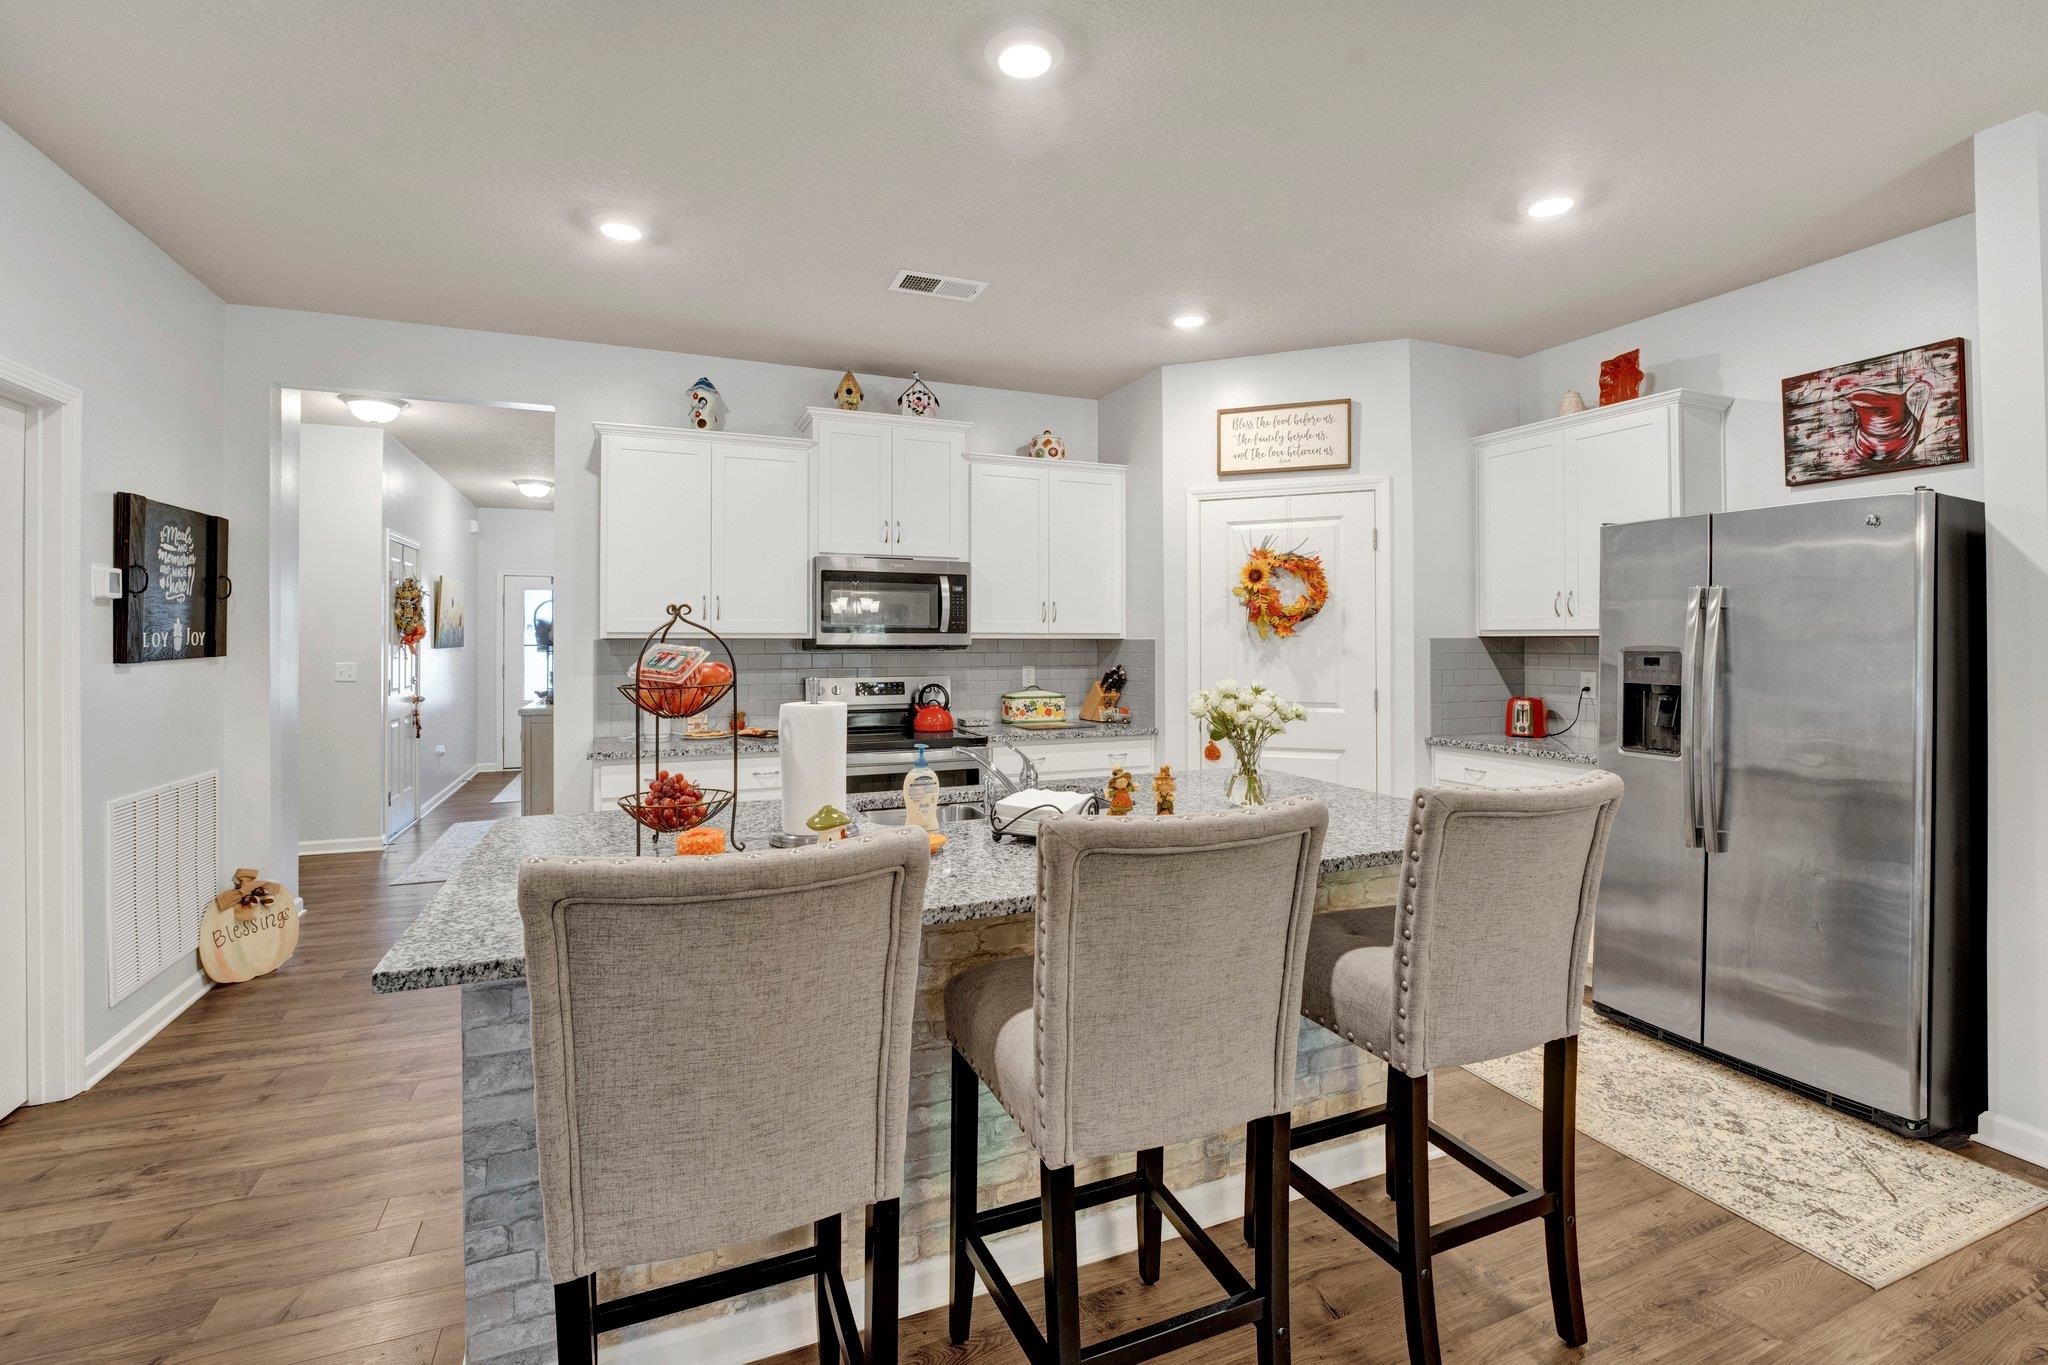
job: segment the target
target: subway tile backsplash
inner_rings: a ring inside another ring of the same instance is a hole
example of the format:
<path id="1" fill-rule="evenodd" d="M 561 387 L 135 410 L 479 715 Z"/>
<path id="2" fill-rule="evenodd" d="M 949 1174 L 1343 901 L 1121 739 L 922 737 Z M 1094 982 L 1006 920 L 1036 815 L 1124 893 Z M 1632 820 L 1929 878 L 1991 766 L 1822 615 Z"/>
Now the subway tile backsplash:
<path id="1" fill-rule="evenodd" d="M 1139 724 L 1156 722 L 1156 648 L 1151 640 L 982 640 L 962 650 L 815 651 L 791 640 L 733 640 L 731 644 L 738 673 L 739 707 L 749 713 L 750 723 L 773 727 L 781 703 L 802 700 L 802 679 L 813 675 L 937 676 L 952 679 L 952 709 L 963 719 L 996 716 L 1002 694 L 1022 688 L 1021 668 L 1034 666 L 1037 686 L 1066 694 L 1070 715 L 1077 716 L 1089 686 L 1113 665 L 1121 664 L 1130 676 L 1123 700 Z M 594 733 L 602 735 L 630 734 L 633 723 L 632 707 L 618 691 L 638 655 L 640 639 L 606 639 L 596 641 Z"/>
<path id="2" fill-rule="evenodd" d="M 1581 673 L 1598 671 L 1598 637 L 1488 637 L 1432 639 L 1431 644 L 1430 734 L 1449 736 L 1500 734 L 1507 700 L 1512 695 L 1541 695 L 1549 712 L 1549 729 L 1554 733 L 1571 722 L 1577 710 Z M 1596 696 L 1587 698 L 1582 725 L 1596 726 L 1598 700 Z"/>

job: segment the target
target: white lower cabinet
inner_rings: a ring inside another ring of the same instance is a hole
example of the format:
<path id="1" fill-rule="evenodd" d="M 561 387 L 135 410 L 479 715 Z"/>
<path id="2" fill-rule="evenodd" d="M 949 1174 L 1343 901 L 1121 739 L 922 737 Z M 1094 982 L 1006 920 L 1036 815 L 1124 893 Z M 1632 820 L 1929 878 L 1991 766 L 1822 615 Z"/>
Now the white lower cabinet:
<path id="1" fill-rule="evenodd" d="M 678 772 L 703 789 L 730 790 L 734 779 L 730 756 L 651 760 L 643 765 L 642 776 L 648 780 L 658 771 Z M 781 796 L 779 758 L 776 754 L 740 755 L 738 796 L 744 800 L 777 799 Z M 634 793 L 635 765 L 631 761 L 598 763 L 593 765 L 593 809 L 599 811 L 613 809 L 618 798 Z"/>
<path id="2" fill-rule="evenodd" d="M 1594 771 L 1586 765 L 1567 762 L 1525 758 L 1433 744 L 1430 749 L 1433 780 L 1439 785 L 1491 788 L 1510 788 L 1561 784 Z"/>
<path id="3" fill-rule="evenodd" d="M 1122 466 L 1005 456 L 968 456 L 970 489 L 971 627 L 976 636 L 1009 637 L 1122 638 L 1125 627 L 1125 472 Z"/>
<path id="4" fill-rule="evenodd" d="M 1035 743 L 1011 739 L 1035 764 L 1042 780 L 1075 781 L 1106 779 L 1112 767 L 1121 767 L 1139 776 L 1149 776 L 1155 768 L 1155 740 L 1148 735 L 1113 741 L 1058 741 Z M 995 757 L 1001 761 L 999 749 Z"/>

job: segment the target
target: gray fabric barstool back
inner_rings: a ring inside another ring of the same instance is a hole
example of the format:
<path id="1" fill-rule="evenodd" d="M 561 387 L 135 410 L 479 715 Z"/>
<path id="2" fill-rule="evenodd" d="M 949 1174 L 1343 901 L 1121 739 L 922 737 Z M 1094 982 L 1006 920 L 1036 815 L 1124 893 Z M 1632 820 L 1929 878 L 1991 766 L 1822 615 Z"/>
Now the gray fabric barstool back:
<path id="1" fill-rule="evenodd" d="M 1556 1330 L 1569 1345 L 1582 1345 L 1587 1335 L 1578 1275 L 1573 1171 L 1576 1052 L 1587 953 L 1608 834 L 1623 791 L 1619 777 L 1597 772 L 1556 786 L 1495 790 L 1432 787 L 1415 793 L 1392 932 L 1354 912 L 1321 916 L 1312 929 L 1303 995 L 1303 1013 L 1388 1063 L 1388 1100 L 1372 1110 L 1302 1126 L 1296 1148 L 1386 1125 L 1389 1191 L 1396 1204 L 1397 1228 L 1392 1236 L 1297 1166 L 1290 1173 L 1294 1187 L 1401 1272 L 1411 1361 L 1439 1361 L 1431 1257 L 1482 1236 L 1538 1218 L 1544 1220 Z M 1431 1070 L 1506 1056 L 1544 1046 L 1543 1180 L 1533 1187 L 1429 1121 L 1428 1076 Z M 1432 1142 L 1503 1192 L 1503 1200 L 1433 1227 L 1429 1213 L 1428 1149 Z"/>
<path id="2" fill-rule="evenodd" d="M 1158 1279 L 1162 1218 L 1171 1221 L 1222 1285 L 1227 1297 L 1207 1308 L 1088 1347 L 1088 1358 L 1146 1359 L 1239 1326 L 1256 1327 L 1261 1362 L 1288 1359 L 1285 1237 L 1287 1124 L 1292 1107 L 1301 977 L 1328 813 L 1319 801 L 1297 800 L 1229 814 L 1156 818 L 1058 817 L 1041 825 L 1035 954 L 978 967 L 955 978 L 946 994 L 947 1029 L 954 1045 L 952 1104 L 952 1336 L 966 1341 L 976 1270 L 1031 1360 L 1081 1361 L 1075 1210 L 1123 1198 L 1137 1200 L 1140 1278 Z M 1163 1184 L 1163 1147 L 1244 1124 L 1267 1163 L 1247 1177 L 1266 1238 L 1250 1285 Z M 978 1081 L 985 1082 L 1035 1145 L 1041 1160 L 1039 1200 L 976 1211 Z M 986 1235 L 1043 1219 L 1047 1328 L 1041 1333 L 984 1244 Z M 1136 1172 L 1076 1188 L 1075 1161 L 1136 1152 Z"/>
<path id="3" fill-rule="evenodd" d="M 541 860 L 524 864 L 519 877 L 531 1010 L 540 1183 L 561 1361 L 594 1362 L 598 1333 L 794 1280 L 815 1281 L 822 1362 L 896 1359 L 898 1202 L 902 1191 L 911 1032 L 929 856 L 923 832 L 898 832 L 815 848 L 698 858 Z M 813 1246 L 603 1303 L 596 1300 L 597 1271 L 670 1260 L 808 1225 L 814 1228 Z M 868 1339 L 862 1345 L 840 1270 L 842 1210 L 868 1206 Z"/>

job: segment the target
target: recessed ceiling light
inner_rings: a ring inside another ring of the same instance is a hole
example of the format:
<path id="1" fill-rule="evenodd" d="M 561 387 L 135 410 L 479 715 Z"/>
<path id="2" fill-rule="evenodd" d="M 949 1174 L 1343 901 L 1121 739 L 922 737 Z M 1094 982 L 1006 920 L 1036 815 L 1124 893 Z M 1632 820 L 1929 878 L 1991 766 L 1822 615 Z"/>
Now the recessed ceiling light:
<path id="1" fill-rule="evenodd" d="M 645 235 L 645 229 L 635 222 L 622 218 L 605 218 L 597 222 L 597 230 L 603 235 L 611 240 L 623 243 L 634 243 L 642 240 Z"/>
<path id="2" fill-rule="evenodd" d="M 1200 328 L 1207 323 L 1208 318 L 1206 314 L 1196 311 L 1186 311 L 1173 316 L 1171 320 L 1171 325 L 1182 330 L 1191 330 Z"/>
<path id="3" fill-rule="evenodd" d="M 1064 45 L 1052 34 L 1039 29 L 1019 28 L 999 32 L 988 44 L 986 54 L 991 63 L 1004 75 L 1019 80 L 1032 80 L 1043 76 L 1057 66 L 1064 56 Z"/>
<path id="4" fill-rule="evenodd" d="M 550 480 L 528 478 L 512 480 L 513 486 L 523 495 L 531 499 L 543 499 L 550 495 L 554 486 Z"/>
<path id="5" fill-rule="evenodd" d="M 404 401 L 380 398 L 342 396 L 342 401 L 353 417 L 361 421 L 374 424 L 385 424 L 393 420 L 410 405 Z"/>
<path id="6" fill-rule="evenodd" d="M 1575 205 L 1575 199 L 1569 195 L 1551 195 L 1535 199 L 1527 204 L 1523 211 L 1529 217 L 1537 219 L 1547 219 L 1560 216 L 1570 211 Z"/>

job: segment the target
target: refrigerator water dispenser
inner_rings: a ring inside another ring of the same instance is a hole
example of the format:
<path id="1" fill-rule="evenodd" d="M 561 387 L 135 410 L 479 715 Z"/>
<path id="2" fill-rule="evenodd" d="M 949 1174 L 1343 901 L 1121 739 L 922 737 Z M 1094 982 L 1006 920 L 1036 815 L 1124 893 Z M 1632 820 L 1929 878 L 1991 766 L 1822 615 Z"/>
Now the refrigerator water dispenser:
<path id="1" fill-rule="evenodd" d="M 1668 756 L 1680 754 L 1680 727 L 1682 715 L 1681 651 L 1674 647 L 1650 648 L 1625 648 L 1622 652 L 1623 687 L 1621 748 L 1628 752 Z"/>

